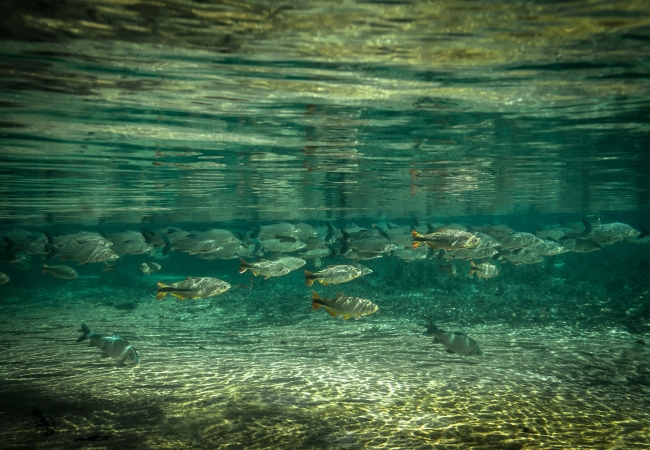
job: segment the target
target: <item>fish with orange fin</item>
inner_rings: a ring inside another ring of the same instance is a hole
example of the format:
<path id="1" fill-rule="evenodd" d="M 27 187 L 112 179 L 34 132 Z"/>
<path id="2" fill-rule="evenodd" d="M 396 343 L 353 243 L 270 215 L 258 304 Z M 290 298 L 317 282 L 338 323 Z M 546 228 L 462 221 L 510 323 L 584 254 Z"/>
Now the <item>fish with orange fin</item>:
<path id="1" fill-rule="evenodd" d="M 411 232 L 413 241 L 413 248 L 418 248 L 423 243 L 425 243 L 435 250 L 440 248 L 448 250 L 466 248 L 476 248 L 481 242 L 481 238 L 467 231 L 441 228 L 431 233 L 421 234 L 414 230 Z"/>
<path id="2" fill-rule="evenodd" d="M 342 316 L 345 321 L 353 316 L 356 320 L 362 316 L 373 314 L 379 309 L 377 305 L 368 300 L 356 297 L 348 297 L 338 292 L 337 297 L 328 299 L 320 297 L 315 291 L 312 295 L 312 309 L 316 310 L 322 307 L 332 316 Z"/>

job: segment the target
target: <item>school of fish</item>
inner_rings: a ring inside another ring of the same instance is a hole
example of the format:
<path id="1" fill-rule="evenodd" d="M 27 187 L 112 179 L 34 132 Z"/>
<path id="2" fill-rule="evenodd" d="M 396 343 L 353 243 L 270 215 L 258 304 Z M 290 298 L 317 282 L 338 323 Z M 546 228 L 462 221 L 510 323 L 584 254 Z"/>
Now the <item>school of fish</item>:
<path id="1" fill-rule="evenodd" d="M 6 246 L 0 253 L 0 263 L 26 271 L 31 269 L 29 261 L 35 254 L 49 262 L 58 257 L 61 262 L 75 261 L 79 264 L 104 262 L 103 271 L 115 271 L 119 259 L 129 255 L 147 255 L 155 259 L 167 259 L 171 252 L 184 252 L 204 260 L 239 259 L 239 273 L 250 272 L 255 276 L 280 277 L 305 266 L 308 259 L 313 262 L 314 270 L 303 270 L 307 287 L 317 281 L 323 285 L 346 283 L 373 272 L 358 262 L 391 256 L 407 262 L 435 258 L 439 269 L 455 276 L 457 272 L 456 260 L 469 262 L 469 275 L 487 280 L 499 276 L 499 265 L 508 262 L 516 265 L 541 263 L 546 257 L 568 252 L 592 252 L 622 240 L 640 244 L 650 242 L 650 232 L 643 226 L 640 231 L 624 223 L 603 223 L 599 220 L 536 226 L 532 233 L 517 231 L 503 224 L 474 225 L 450 224 L 399 225 L 383 221 L 367 229 L 351 223 L 340 229 L 328 222 L 315 226 L 305 223 L 294 224 L 283 222 L 261 226 L 257 225 L 245 232 L 214 228 L 204 231 L 186 231 L 176 227 L 144 228 L 109 234 L 89 231 L 75 231 L 59 235 L 19 229 L 6 230 L 2 235 Z M 158 282 L 156 297 L 160 301 L 169 293 L 178 300 L 208 298 L 223 294 L 232 288 L 229 283 L 214 277 L 189 277 L 169 285 Z M 366 299 L 347 296 L 342 293 L 333 298 L 322 298 L 314 291 L 311 300 L 314 311 L 323 307 L 330 315 L 357 318 L 375 313 L 380 307 Z M 140 358 L 130 344 L 119 336 L 105 337 L 92 331 L 84 324 L 79 342 L 88 339 L 106 355 L 119 359 L 121 364 L 128 360 L 139 362 Z M 428 333 L 435 336 L 434 343 L 441 343 L 451 352 L 464 356 L 483 355 L 478 343 L 460 331 L 446 332 L 430 323 Z M 42 273 L 66 280 L 78 278 L 77 271 L 66 265 L 41 264 Z M 160 263 L 150 262 L 139 265 L 144 276 L 164 270 Z M 323 266 L 323 258 L 346 258 L 350 263 Z M 10 277 L 0 271 L 0 284 L 10 283 Z"/>

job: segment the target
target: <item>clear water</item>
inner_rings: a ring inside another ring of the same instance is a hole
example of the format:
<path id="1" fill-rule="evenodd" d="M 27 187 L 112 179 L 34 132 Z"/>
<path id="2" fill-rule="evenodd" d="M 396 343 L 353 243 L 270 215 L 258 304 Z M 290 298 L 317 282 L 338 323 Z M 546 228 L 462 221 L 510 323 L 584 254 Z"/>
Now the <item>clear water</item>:
<path id="1" fill-rule="evenodd" d="M 256 224 L 307 222 L 318 227 L 356 225 L 375 230 L 384 223 L 426 228 L 426 223 L 483 225 L 498 221 L 524 233 L 560 222 L 623 222 L 641 231 L 650 211 L 650 3 L 642 1 L 524 2 L 433 2 L 101 1 L 40 2 L 30 0 L 0 4 L 0 224 L 5 235 L 15 228 L 61 235 L 78 230 L 113 232 L 175 226 L 187 231 L 225 228 L 248 236 Z M 381 309 L 375 314 L 347 322 L 313 309 L 302 270 L 318 271 L 314 261 L 288 275 L 267 280 L 238 272 L 238 259 L 207 261 L 173 250 L 165 260 L 144 255 L 121 255 L 114 271 L 104 272 L 102 263 L 63 262 L 80 273 L 75 280 L 53 278 L 39 270 L 43 263 L 60 265 L 59 258 L 28 253 L 28 266 L 0 262 L 10 281 L 0 286 L 0 436 L 6 448 L 474 448 L 649 448 L 650 360 L 647 347 L 650 319 L 650 257 L 644 240 L 625 239 L 591 253 L 567 252 L 527 266 L 494 260 L 501 274 L 487 281 L 468 276 L 469 261 L 453 260 L 456 276 L 440 270 L 436 257 L 407 262 L 393 255 L 361 262 L 374 272 L 345 284 L 311 287 L 327 298 L 339 292 L 372 300 Z M 215 276 L 234 286 L 222 296 L 179 302 L 155 299 L 156 282 L 173 283 L 189 276 Z M 82 320 L 101 333 L 120 333 L 138 349 L 142 363 L 123 367 L 76 340 Z M 445 330 L 462 330 L 480 343 L 485 359 L 449 354 L 424 333 L 428 316 Z M 160 262 L 160 272 L 142 275 L 140 263 Z M 52 424 L 53 435 L 31 412 L 35 405 Z M 340 255 L 322 264 L 351 263 Z"/>

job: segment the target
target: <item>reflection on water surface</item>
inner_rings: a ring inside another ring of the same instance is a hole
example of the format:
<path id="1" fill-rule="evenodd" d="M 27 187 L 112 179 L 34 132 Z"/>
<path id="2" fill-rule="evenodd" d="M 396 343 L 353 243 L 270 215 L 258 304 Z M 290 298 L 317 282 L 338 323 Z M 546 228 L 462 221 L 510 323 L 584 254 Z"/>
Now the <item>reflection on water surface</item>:
<path id="1" fill-rule="evenodd" d="M 1 19 L 0 63 L 3 221 L 16 223 L 71 222 L 209 221 L 347 218 L 356 217 L 576 212 L 648 208 L 648 104 L 650 89 L 646 43 L 650 37 L 650 3 L 632 1 L 560 3 L 443 2 L 199 2 L 101 1 L 4 3 Z"/>

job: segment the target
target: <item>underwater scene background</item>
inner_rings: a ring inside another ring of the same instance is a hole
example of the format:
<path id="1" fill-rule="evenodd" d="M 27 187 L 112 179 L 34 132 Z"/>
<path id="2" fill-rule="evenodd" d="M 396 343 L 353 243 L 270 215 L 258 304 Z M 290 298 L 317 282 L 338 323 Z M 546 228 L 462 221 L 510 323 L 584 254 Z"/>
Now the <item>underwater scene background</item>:
<path id="1" fill-rule="evenodd" d="M 193 448 L 416 449 L 650 448 L 650 245 L 650 114 L 650 2 L 629 0 L 556 2 L 446 1 L 265 1 L 95 0 L 0 2 L 0 424 L 0 448 Z"/>

